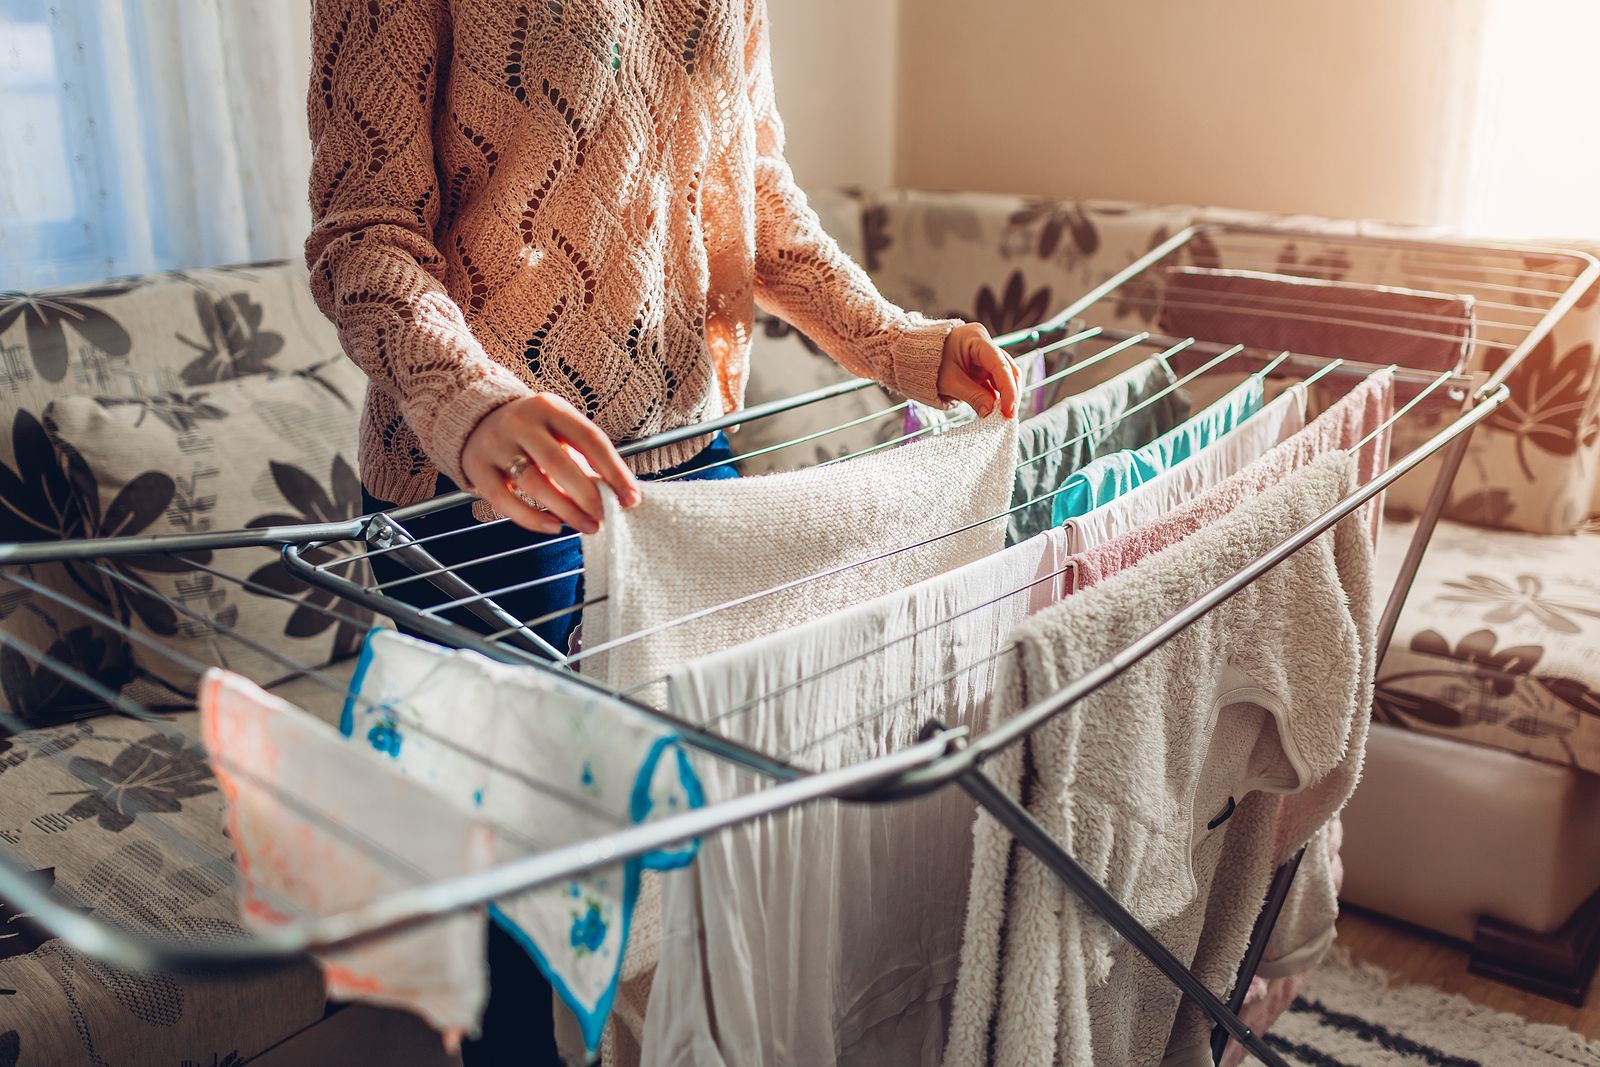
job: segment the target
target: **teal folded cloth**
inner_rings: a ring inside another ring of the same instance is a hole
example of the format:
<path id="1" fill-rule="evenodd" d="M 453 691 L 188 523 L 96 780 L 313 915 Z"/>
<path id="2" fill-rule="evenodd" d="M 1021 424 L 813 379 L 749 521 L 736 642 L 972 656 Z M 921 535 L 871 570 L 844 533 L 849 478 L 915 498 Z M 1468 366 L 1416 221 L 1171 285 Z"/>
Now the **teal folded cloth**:
<path id="1" fill-rule="evenodd" d="M 1143 446 L 1102 456 L 1066 478 L 1054 499 L 1051 522 L 1056 525 L 1079 516 L 1156 477 L 1218 440 L 1264 406 L 1264 382 L 1258 373 L 1191 418 Z"/>
<path id="2" fill-rule="evenodd" d="M 1013 510 L 1008 521 L 1007 544 L 1019 544 L 1051 526 L 1051 494 L 1067 477 L 1099 457 L 1145 444 L 1181 424 L 1191 414 L 1187 394 L 1175 387 L 1176 377 L 1164 361 L 1153 357 L 1112 378 L 1061 399 L 1043 411 L 1022 421 L 1018 429 L 1018 457 L 1011 503 Z"/>

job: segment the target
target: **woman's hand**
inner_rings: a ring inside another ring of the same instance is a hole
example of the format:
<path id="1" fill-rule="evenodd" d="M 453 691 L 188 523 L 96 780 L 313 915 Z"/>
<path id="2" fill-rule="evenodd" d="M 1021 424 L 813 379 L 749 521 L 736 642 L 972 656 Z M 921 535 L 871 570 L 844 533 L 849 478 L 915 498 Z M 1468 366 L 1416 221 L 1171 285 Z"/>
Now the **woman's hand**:
<path id="1" fill-rule="evenodd" d="M 979 323 L 966 323 L 953 328 L 946 338 L 936 386 L 942 398 L 967 402 L 981 418 L 989 416 L 998 405 L 1005 418 L 1015 418 L 1020 392 L 1020 372 L 1014 361 L 994 344 L 984 326 Z"/>
<path id="2" fill-rule="evenodd" d="M 614 490 L 624 507 L 633 506 L 641 498 L 638 485 L 607 435 L 568 402 L 553 393 L 541 393 L 501 405 L 483 418 L 465 442 L 462 455 L 463 470 L 476 493 L 500 513 L 528 530 L 549 535 L 558 532 L 563 523 L 589 535 L 598 531 L 603 509 L 595 472 Z M 531 507 L 513 488 L 545 510 Z"/>

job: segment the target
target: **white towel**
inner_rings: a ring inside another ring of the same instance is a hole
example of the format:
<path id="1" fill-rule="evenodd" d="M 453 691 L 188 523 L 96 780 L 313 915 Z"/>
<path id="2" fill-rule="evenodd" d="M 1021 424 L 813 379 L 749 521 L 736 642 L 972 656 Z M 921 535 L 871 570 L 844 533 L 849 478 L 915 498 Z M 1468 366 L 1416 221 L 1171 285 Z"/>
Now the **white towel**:
<path id="1" fill-rule="evenodd" d="M 647 1017 L 645 1062 L 657 1067 L 894 1064 L 900 1067 L 937 1063 L 958 960 L 971 837 L 972 803 L 957 789 L 912 802 L 874 806 L 825 804 L 737 827 L 706 842 L 694 868 L 664 878 L 666 930 Z M 766 750 L 789 754 L 805 766 L 832 767 L 867 759 L 903 745 L 933 716 L 950 726 L 975 725 L 1009 634 L 1015 623 L 1059 597 L 1065 539 L 1054 529 L 1005 551 L 868 603 L 686 664 L 672 674 L 671 708 L 682 717 Z M 756 783 L 724 765 L 703 768 L 706 793 L 715 802 L 746 792 Z"/>
<path id="2" fill-rule="evenodd" d="M 1044 827 L 1212 989 L 1230 986 L 1272 869 L 1338 812 L 1359 774 L 1370 706 L 1373 629 L 1370 595 L 1371 548 L 1359 513 L 1275 568 L 1111 683 L 1054 719 L 1025 742 L 1032 767 L 1026 803 Z M 993 1021 L 995 1061 L 1004 1064 L 1158 1063 L 1167 1048 L 1192 1045 L 1188 1016 L 1174 1030 L 1179 994 L 1029 854 L 1018 852 L 1012 884 L 1007 885 L 1008 836 L 989 818 L 975 821 L 974 864 L 957 999 L 946 1063 L 966 1065 L 983 1061 Z M 993 708 L 999 719 L 1059 689 L 1335 504 L 1352 486 L 1356 461 L 1339 453 L 1321 457 L 1235 512 L 1159 554 L 1047 609 L 1018 627 L 1021 656 L 1004 662 Z M 1016 757 L 995 772 L 1003 787 L 1020 795 L 1022 760 Z M 1220 864 L 1231 892 L 1208 893 Z"/>
<path id="3" fill-rule="evenodd" d="M 1307 391 L 1303 384 L 1296 383 L 1217 441 L 1152 479 L 1085 513 L 1067 520 L 1061 527 L 1067 532 L 1069 551 L 1076 555 L 1132 529 L 1149 523 L 1234 474 L 1304 427 L 1306 419 Z"/>
<path id="4" fill-rule="evenodd" d="M 715 481 L 662 483 L 645 487 L 643 503 L 623 511 L 607 493 L 601 534 L 583 538 L 587 599 L 606 598 L 583 613 L 583 646 L 594 651 L 616 637 L 646 635 L 580 661 L 580 670 L 622 690 L 642 686 L 636 696 L 658 704 L 665 690 L 654 682 L 683 662 L 794 625 L 949 570 L 1001 548 L 1005 525 L 1002 519 L 913 548 L 908 547 L 1005 511 L 1010 495 L 1018 432 L 1016 421 L 990 418 L 936 437 L 834 465 L 760 477 Z M 753 598 L 723 610 L 707 610 L 746 597 Z"/>
<path id="5" fill-rule="evenodd" d="M 449 649 L 380 628 L 369 634 L 350 686 L 340 728 L 355 744 L 381 753 L 397 769 L 465 810 L 480 811 L 499 829 L 506 858 L 568 845 L 701 806 L 701 788 L 675 736 L 657 721 L 574 682 L 540 670 L 495 662 L 474 652 Z M 543 971 L 578 1023 L 588 1049 L 596 1049 L 613 1002 L 642 871 L 671 869 L 689 863 L 696 849 L 693 842 L 497 901 L 490 913 Z"/>
<path id="6" fill-rule="evenodd" d="M 198 698 L 204 742 L 228 804 L 229 830 L 246 887 L 242 908 L 245 926 L 267 930 L 306 915 L 326 916 L 354 910 L 400 890 L 482 869 L 492 863 L 495 844 L 488 822 L 445 802 L 425 787 L 396 774 L 384 760 L 350 746 L 329 726 L 231 672 L 213 668 L 202 676 Z M 448 1045 L 463 1033 L 476 1033 L 487 993 L 485 915 L 480 908 L 318 956 L 331 999 L 359 1000 L 412 1011 L 445 1034 Z"/>

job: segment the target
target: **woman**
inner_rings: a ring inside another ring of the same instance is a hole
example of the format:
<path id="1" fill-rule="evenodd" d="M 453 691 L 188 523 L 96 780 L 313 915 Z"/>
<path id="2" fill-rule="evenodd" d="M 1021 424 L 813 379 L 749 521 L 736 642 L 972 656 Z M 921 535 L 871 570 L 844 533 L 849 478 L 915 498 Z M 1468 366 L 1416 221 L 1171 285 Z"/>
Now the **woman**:
<path id="1" fill-rule="evenodd" d="M 698 476 L 731 476 L 726 439 L 703 436 L 622 460 L 613 444 L 700 422 L 740 407 L 756 303 L 795 324 L 844 366 L 925 403 L 969 402 L 981 415 L 1016 413 L 1018 371 L 979 325 L 928 319 L 890 305 L 822 229 L 783 157 L 783 128 L 774 105 L 765 0 L 316 0 L 308 113 L 314 149 L 310 189 L 314 226 L 305 247 L 316 301 L 338 327 L 344 349 L 372 379 L 362 419 L 360 469 L 369 508 L 389 508 L 467 486 L 509 523 L 481 527 L 460 507 L 411 525 L 415 536 L 463 530 L 428 546 L 446 564 L 534 545 L 466 577 L 481 588 L 562 576 L 497 602 L 524 620 L 546 616 L 578 603 L 578 539 L 554 537 L 564 526 L 593 534 L 603 513 L 596 475 L 629 507 L 640 499 L 639 481 L 704 468 Z M 540 622 L 540 635 L 564 648 L 576 612 Z M 519 1052 L 509 1062 L 528 1062 L 529 1019 L 522 1013 L 509 1021 Z M 442 600 L 427 582 L 412 581 L 393 590 L 422 604 Z M 496 1009 L 526 1012 L 494 997 L 485 1035 L 503 1031 Z M 503 993 L 505 960 L 492 945 L 496 993 Z M 406 574 L 377 557 L 380 580 Z"/>

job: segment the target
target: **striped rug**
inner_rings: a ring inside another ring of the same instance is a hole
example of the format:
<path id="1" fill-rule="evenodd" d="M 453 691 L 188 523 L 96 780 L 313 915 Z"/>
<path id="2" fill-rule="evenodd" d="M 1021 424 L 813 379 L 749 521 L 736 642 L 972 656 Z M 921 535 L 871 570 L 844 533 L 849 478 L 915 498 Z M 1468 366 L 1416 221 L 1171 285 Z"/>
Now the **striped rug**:
<path id="1" fill-rule="evenodd" d="M 1278 1020 L 1265 1040 L 1291 1063 L 1308 1067 L 1585 1067 L 1600 1067 L 1600 1045 L 1562 1027 L 1532 1023 L 1518 1016 L 1486 1009 L 1464 998 L 1422 985 L 1391 985 L 1392 976 L 1375 966 L 1355 965 L 1336 957 L 1321 965 L 1289 1011 Z"/>

